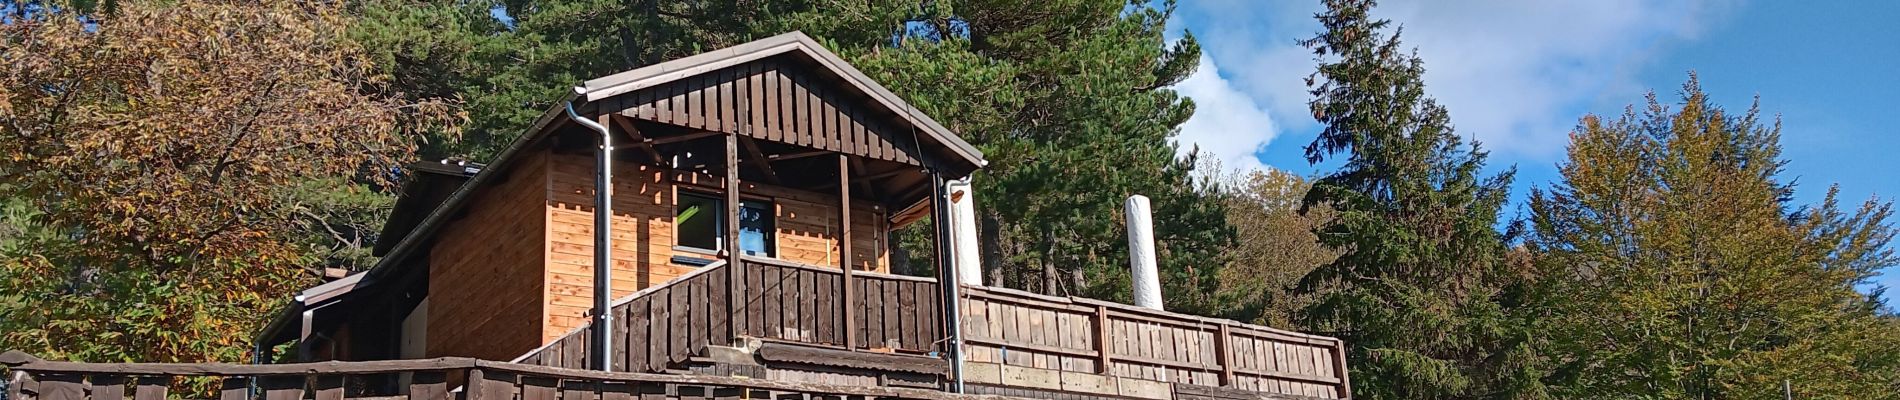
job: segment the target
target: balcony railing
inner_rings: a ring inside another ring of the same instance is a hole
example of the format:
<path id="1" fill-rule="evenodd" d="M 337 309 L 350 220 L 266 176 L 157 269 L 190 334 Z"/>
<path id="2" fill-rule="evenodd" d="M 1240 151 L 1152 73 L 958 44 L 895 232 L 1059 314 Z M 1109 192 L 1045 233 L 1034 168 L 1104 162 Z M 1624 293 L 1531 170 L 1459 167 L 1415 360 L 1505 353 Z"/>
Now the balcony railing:
<path id="1" fill-rule="evenodd" d="M 1048 296 L 1002 288 L 964 287 L 962 309 L 966 381 L 978 386 L 1025 387 L 1067 392 L 1131 394 L 1118 388 L 1154 383 L 1159 389 L 1131 395 L 1179 394 L 1181 389 L 1238 391 L 1309 398 L 1350 398 L 1343 343 L 1336 339 L 1240 323 L 1081 298 Z M 840 270 L 747 258 L 739 277 L 743 284 L 736 313 L 726 311 L 728 268 L 720 263 L 625 298 L 612 307 L 616 321 L 614 371 L 663 372 L 704 353 L 708 345 L 733 345 L 727 332 L 761 340 L 844 350 L 937 356 L 947 338 L 942 329 L 938 282 L 933 279 L 854 272 L 848 294 Z M 572 368 L 586 367 L 586 330 L 582 328 L 518 360 L 525 363 Z M 847 311 L 842 300 L 848 296 L 856 306 Z"/>

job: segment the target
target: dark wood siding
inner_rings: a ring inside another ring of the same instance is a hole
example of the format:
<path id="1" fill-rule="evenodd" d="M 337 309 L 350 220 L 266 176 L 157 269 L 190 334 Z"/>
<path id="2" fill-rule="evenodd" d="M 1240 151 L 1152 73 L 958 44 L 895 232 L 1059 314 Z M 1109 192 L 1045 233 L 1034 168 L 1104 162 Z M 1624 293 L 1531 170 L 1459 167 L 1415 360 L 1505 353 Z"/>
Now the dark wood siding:
<path id="1" fill-rule="evenodd" d="M 459 356 L 492 359 L 509 359 L 542 344 L 544 239 L 546 223 L 543 201 L 547 159 L 542 153 L 522 160 L 508 179 L 496 185 L 480 189 L 464 217 L 445 226 L 430 253 L 427 353 L 430 357 Z"/>
<path id="2" fill-rule="evenodd" d="M 917 156 L 916 137 L 907 125 L 895 122 L 895 116 L 864 106 L 863 95 L 811 72 L 801 63 L 765 59 L 670 82 L 599 101 L 603 111 L 620 113 L 629 117 L 711 131 L 742 134 L 757 139 L 849 154 L 861 157 L 924 166 Z"/>

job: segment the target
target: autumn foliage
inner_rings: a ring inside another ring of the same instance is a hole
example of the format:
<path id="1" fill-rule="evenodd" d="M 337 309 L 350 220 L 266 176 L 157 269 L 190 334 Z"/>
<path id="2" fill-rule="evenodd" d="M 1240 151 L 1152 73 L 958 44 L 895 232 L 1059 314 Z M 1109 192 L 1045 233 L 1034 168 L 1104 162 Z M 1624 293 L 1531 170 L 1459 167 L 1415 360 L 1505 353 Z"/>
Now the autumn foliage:
<path id="1" fill-rule="evenodd" d="M 316 281 L 308 272 L 311 251 L 296 239 L 306 207 L 291 190 L 314 183 L 351 187 L 383 183 L 389 167 L 410 157 L 422 133 L 452 132 L 461 118 L 452 101 L 401 101 L 344 32 L 349 17 L 328 5 L 185 0 L 163 4 L 128 2 L 107 13 L 80 14 L 55 7 L 33 9 L 0 26 L 0 178 L 20 229 L 0 238 L 0 348 L 26 349 L 48 358 L 97 361 L 243 361 L 248 339 L 290 292 Z"/>

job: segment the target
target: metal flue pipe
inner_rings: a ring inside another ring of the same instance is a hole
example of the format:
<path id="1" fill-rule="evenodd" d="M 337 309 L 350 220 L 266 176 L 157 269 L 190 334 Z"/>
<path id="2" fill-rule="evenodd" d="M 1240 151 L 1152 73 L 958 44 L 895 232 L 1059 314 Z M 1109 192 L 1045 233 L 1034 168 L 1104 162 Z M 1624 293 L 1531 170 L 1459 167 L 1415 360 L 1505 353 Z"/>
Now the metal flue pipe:
<path id="1" fill-rule="evenodd" d="M 1160 310 L 1164 308 L 1155 252 L 1153 228 L 1150 201 L 1146 196 L 1135 195 L 1128 198 L 1125 205 L 1133 288 L 1133 298 L 1136 306 Z"/>
<path id="2" fill-rule="evenodd" d="M 612 149 L 612 136 L 608 127 L 580 116 L 575 110 L 573 102 L 569 101 L 566 105 L 567 116 L 577 123 L 599 133 L 600 146 L 597 157 L 594 240 L 594 262 L 593 305 L 588 361 L 590 369 L 608 371 L 612 368 L 609 360 L 611 353 L 612 319 L 609 307 L 611 292 L 611 251 Z M 585 96 L 585 88 L 577 87 L 573 89 L 577 95 Z"/>

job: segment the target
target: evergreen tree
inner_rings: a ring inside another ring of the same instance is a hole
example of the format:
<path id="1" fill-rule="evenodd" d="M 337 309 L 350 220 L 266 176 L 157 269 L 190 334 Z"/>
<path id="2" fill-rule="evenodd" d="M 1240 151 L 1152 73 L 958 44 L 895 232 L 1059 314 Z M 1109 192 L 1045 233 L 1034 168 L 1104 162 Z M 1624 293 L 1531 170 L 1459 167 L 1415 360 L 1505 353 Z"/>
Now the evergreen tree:
<path id="1" fill-rule="evenodd" d="M 1305 201 L 1309 206 L 1327 204 L 1339 210 L 1336 218 L 1316 230 L 1324 244 L 1344 251 L 1337 259 L 1310 272 L 1301 283 L 1301 290 L 1320 296 L 1303 311 L 1304 322 L 1309 329 L 1338 336 L 1347 342 L 1355 397 L 1372 399 L 1535 398 L 1543 395 L 1529 370 L 1534 359 L 1523 324 L 1511 317 L 1513 274 L 1509 274 L 1506 246 L 1509 236 L 1494 229 L 1514 172 L 1481 177 L 1486 154 L 1454 133 L 1446 109 L 1424 94 L 1422 60 L 1402 48 L 1398 33 L 1387 33 L 1389 22 L 1370 17 L 1373 0 L 1327 0 L 1327 10 L 1316 16 L 1326 30 L 1303 42 L 1321 62 L 1310 80 L 1311 112 L 1324 128 L 1307 150 L 1308 161 L 1342 160 L 1340 169 L 1317 180 Z"/>
<path id="2" fill-rule="evenodd" d="M 1651 96 L 1640 116 L 1632 109 L 1614 121 L 1586 115 L 1573 134 L 1561 185 L 1532 195 L 1534 231 L 1527 245 L 1541 254 L 1540 267 L 1551 280 L 1553 350 L 1565 363 L 1553 377 L 1567 397 L 1744 399 L 1780 397 L 1785 381 L 1800 398 L 1897 398 L 1900 389 L 1900 333 L 1892 316 L 1883 314 L 1876 296 L 1856 292 L 1877 270 L 1897 263 L 1888 243 L 1895 231 L 1887 221 L 1892 205 L 1871 200 L 1851 211 L 1840 209 L 1833 189 L 1817 207 L 1791 205 L 1792 183 L 1780 182 L 1780 124 L 1763 122 L 1756 107 L 1736 115 L 1710 103 L 1693 77 L 1683 88 L 1680 107 L 1670 110 Z"/>

